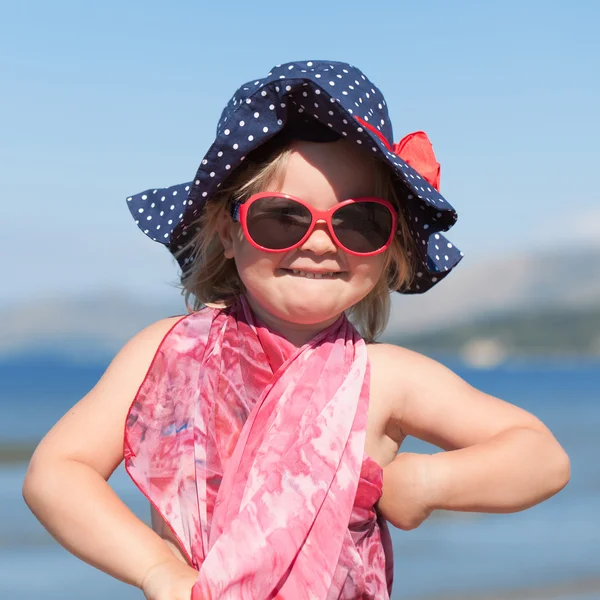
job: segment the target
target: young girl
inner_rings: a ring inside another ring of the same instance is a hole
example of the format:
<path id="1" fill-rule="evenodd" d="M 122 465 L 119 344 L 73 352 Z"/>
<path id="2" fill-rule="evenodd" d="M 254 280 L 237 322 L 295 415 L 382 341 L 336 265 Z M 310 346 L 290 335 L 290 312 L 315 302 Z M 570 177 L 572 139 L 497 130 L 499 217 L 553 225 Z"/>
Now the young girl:
<path id="1" fill-rule="evenodd" d="M 181 264 L 183 291 L 192 309 L 187 316 L 165 319 L 143 330 L 124 346 L 95 387 L 58 422 L 40 443 L 29 465 L 23 491 L 27 504 L 52 535 L 72 553 L 116 578 L 141 588 L 148 600 L 390 598 L 392 580 L 392 551 L 386 522 L 405 530 L 417 527 L 435 510 L 506 512 L 523 510 L 553 495 L 569 481 L 569 459 L 547 428 L 533 415 L 475 389 L 439 363 L 403 348 L 374 342 L 389 318 L 389 292 L 423 293 L 449 274 L 462 256 L 441 234 L 453 225 L 457 214 L 439 193 L 439 168 L 426 135 L 419 131 L 394 144 L 384 96 L 359 70 L 341 62 L 309 61 L 276 66 L 266 77 L 241 86 L 223 112 L 214 141 L 192 182 L 166 189 L 153 189 L 127 199 L 140 229 L 168 247 Z M 152 505 L 152 530 L 136 518 L 105 483 L 123 459 L 128 473 Z M 397 453 L 407 434 L 431 442 L 446 451 L 431 455 Z"/>

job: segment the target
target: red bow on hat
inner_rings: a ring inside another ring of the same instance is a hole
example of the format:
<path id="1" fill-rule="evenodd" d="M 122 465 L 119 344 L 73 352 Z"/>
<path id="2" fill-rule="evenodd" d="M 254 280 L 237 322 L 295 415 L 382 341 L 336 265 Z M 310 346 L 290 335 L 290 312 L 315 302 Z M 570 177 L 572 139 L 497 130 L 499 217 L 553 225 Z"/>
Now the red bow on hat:
<path id="1" fill-rule="evenodd" d="M 434 153 L 432 145 L 426 133 L 422 131 L 417 131 L 409 134 L 402 138 L 399 143 L 395 143 L 392 147 L 382 133 L 370 124 L 359 117 L 355 117 L 365 128 L 377 135 L 387 148 L 396 154 L 412 167 L 436 189 L 439 191 L 440 187 L 440 165 L 437 161 Z"/>

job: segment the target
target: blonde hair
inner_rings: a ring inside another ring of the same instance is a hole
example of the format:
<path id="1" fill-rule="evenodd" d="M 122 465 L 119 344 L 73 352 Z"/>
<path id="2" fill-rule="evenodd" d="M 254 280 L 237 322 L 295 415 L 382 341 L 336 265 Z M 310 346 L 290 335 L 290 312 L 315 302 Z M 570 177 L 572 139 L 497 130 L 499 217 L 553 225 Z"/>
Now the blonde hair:
<path id="1" fill-rule="evenodd" d="M 188 254 L 191 263 L 182 275 L 181 286 L 188 310 L 196 311 L 205 306 L 226 307 L 245 291 L 233 260 L 226 258 L 218 232 L 220 224 L 236 201 L 243 200 L 277 182 L 283 173 L 292 148 L 288 145 L 265 145 L 247 157 L 245 161 L 206 204 L 199 219 L 191 228 L 196 232 L 179 252 Z M 385 330 L 390 314 L 390 292 L 402 289 L 410 285 L 414 276 L 414 261 L 416 245 L 408 227 L 406 208 L 401 198 L 404 188 L 389 167 L 379 160 L 369 157 L 373 162 L 376 174 L 374 195 L 387 199 L 398 208 L 398 233 L 386 253 L 383 274 L 370 293 L 346 312 L 367 343 L 374 340 Z"/>

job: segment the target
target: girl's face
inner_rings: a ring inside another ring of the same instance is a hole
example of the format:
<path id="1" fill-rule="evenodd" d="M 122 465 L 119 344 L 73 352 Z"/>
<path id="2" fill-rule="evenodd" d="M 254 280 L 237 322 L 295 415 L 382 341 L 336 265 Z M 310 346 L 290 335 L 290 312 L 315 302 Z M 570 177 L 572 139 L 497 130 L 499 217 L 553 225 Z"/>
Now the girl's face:
<path id="1" fill-rule="evenodd" d="M 240 224 L 234 222 L 227 216 L 220 231 L 226 257 L 235 259 L 238 273 L 246 288 L 248 301 L 259 318 L 294 343 L 301 345 L 338 318 L 341 313 L 365 297 L 373 288 L 382 275 L 386 260 L 387 252 L 372 256 L 354 256 L 339 248 L 331 237 L 325 223 L 317 223 L 309 238 L 300 246 L 287 252 L 268 252 L 256 248 L 246 239 Z M 278 184 L 263 191 L 275 191 L 299 197 L 316 208 L 326 210 L 348 198 L 373 195 L 375 183 L 375 171 L 360 150 L 345 140 L 331 143 L 294 142 L 287 166 Z M 310 278 L 302 275 L 334 272 L 334 277 Z"/>

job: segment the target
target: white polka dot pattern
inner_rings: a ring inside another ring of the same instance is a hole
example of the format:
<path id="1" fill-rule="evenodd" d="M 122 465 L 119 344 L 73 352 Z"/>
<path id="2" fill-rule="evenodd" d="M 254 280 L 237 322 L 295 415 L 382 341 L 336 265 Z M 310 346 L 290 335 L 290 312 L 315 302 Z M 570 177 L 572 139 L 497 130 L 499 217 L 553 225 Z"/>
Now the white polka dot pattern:
<path id="1" fill-rule="evenodd" d="M 140 229 L 152 239 L 168 246 L 175 253 L 187 240 L 190 225 L 197 219 L 204 205 L 251 151 L 282 131 L 293 129 L 295 137 L 311 138 L 314 122 L 323 126 L 318 142 L 344 137 L 368 150 L 388 164 L 404 185 L 405 213 L 419 249 L 417 275 L 411 287 L 401 291 L 408 294 L 425 292 L 447 275 L 462 258 L 462 253 L 439 233 L 451 228 L 458 218 L 454 209 L 424 177 L 389 149 L 393 143 L 393 133 L 385 99 L 379 89 L 358 69 L 345 63 L 329 61 L 300 61 L 276 66 L 266 77 L 248 82 L 239 88 L 224 109 L 218 122 L 216 139 L 201 162 L 193 181 L 163 189 L 151 189 L 127 198 L 129 208 Z M 180 266 L 185 270 L 190 257 L 179 257 Z M 380 136 L 390 143 L 385 144 Z"/>

